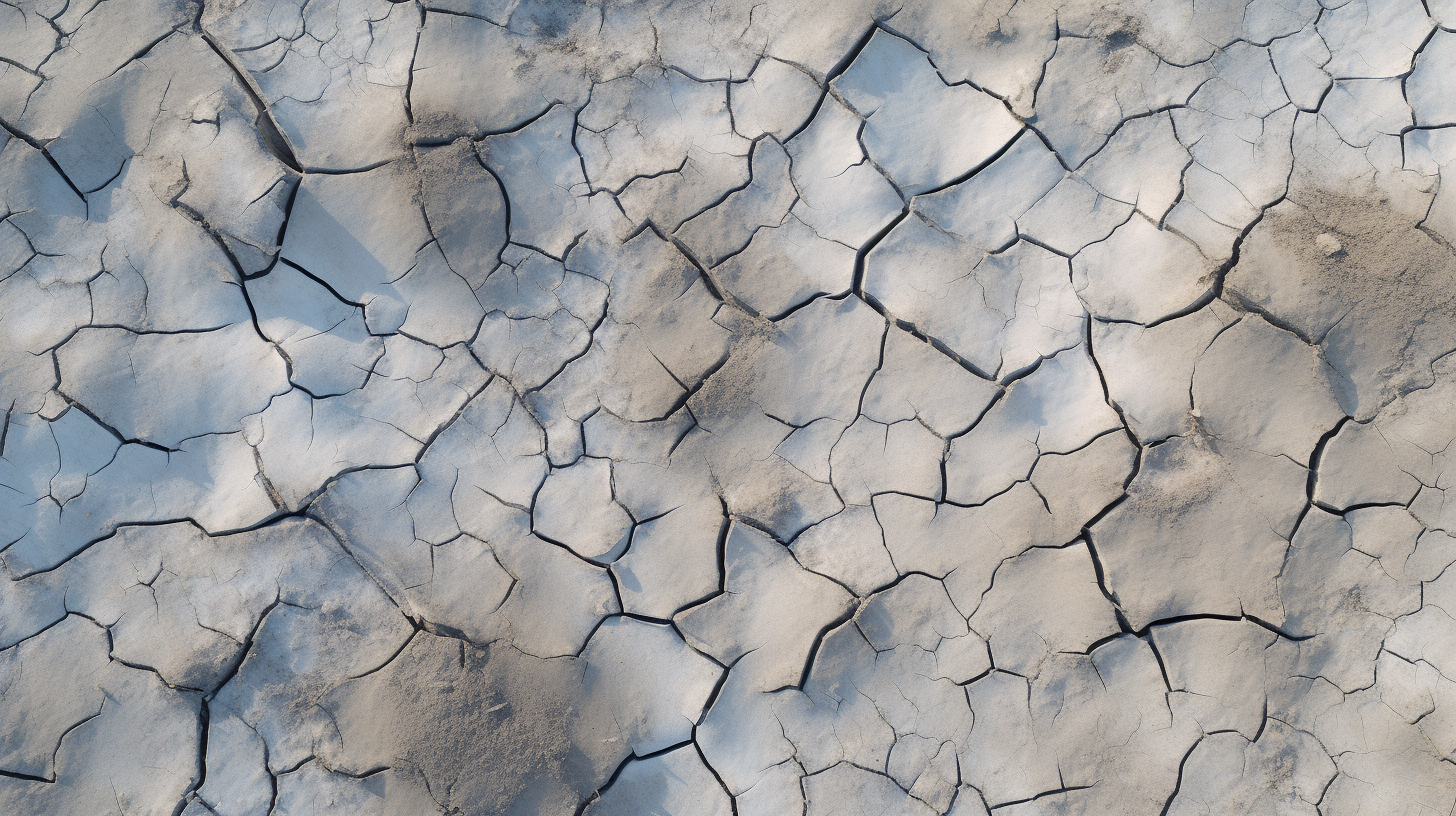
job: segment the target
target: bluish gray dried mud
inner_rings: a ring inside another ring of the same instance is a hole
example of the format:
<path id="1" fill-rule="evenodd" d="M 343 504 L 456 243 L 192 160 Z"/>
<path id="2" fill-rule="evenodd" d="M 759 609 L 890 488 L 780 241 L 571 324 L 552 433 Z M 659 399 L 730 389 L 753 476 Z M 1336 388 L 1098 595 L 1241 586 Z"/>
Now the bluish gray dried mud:
<path id="1" fill-rule="evenodd" d="M 1456 809 L 1456 522 L 1445 458 L 1456 433 L 1456 192 L 1456 0 L 0 0 L 0 812 L 22 816 L 1104 816 L 1450 816 Z"/>

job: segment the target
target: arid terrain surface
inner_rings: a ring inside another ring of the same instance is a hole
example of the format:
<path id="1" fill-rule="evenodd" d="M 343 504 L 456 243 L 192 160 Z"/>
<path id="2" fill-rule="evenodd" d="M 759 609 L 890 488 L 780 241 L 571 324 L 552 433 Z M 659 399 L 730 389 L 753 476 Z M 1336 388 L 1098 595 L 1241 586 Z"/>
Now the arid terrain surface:
<path id="1" fill-rule="evenodd" d="M 1447 816 L 1456 811 L 1456 568 L 1456 470 L 1446 458 L 1456 427 L 1456 0 L 0 0 L 0 813 L 27 816 Z"/>

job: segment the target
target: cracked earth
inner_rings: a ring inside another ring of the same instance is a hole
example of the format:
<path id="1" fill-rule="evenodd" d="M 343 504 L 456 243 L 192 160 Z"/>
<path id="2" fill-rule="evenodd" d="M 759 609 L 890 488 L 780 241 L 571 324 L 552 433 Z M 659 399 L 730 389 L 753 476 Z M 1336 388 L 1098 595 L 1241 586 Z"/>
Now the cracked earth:
<path id="1" fill-rule="evenodd" d="M 1456 507 L 1445 459 L 1456 432 L 1456 195 L 1441 183 L 1456 161 L 1456 0 L 595 0 L 0 0 L 0 813 L 47 815 L 1101 816 L 1448 816 L 1456 810 Z"/>

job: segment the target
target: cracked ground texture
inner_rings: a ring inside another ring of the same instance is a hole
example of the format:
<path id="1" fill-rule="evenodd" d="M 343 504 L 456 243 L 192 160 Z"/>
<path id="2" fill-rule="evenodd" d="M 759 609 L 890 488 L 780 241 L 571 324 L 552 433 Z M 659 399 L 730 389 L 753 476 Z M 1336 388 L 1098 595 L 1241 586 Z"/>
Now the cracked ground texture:
<path id="1" fill-rule="evenodd" d="M 1456 435 L 1456 202 L 1456 0 L 0 0 L 0 813 L 27 816 L 511 815 L 529 816 L 1450 816 L 1456 809 L 1456 555 L 1456 472 L 1444 458 Z"/>

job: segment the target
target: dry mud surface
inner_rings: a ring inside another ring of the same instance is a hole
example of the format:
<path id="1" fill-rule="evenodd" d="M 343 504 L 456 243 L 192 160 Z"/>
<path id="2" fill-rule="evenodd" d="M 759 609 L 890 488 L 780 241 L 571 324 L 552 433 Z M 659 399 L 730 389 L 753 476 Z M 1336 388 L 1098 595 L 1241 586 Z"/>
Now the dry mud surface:
<path id="1" fill-rule="evenodd" d="M 0 0 L 0 812 L 22 816 L 508 815 L 513 816 L 1449 816 L 1456 808 L 1456 513 L 1445 457 L 1456 430 L 1456 191 L 1456 0 Z"/>

